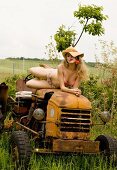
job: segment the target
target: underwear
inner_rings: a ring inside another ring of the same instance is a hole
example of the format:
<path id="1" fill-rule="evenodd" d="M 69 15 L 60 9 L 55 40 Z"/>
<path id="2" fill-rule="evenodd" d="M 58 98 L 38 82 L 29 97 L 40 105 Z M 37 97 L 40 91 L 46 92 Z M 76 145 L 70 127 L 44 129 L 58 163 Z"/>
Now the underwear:
<path id="1" fill-rule="evenodd" d="M 54 84 L 52 82 L 52 77 L 51 73 L 48 73 L 47 77 L 47 81 L 48 83 L 52 88 L 56 88 Z"/>

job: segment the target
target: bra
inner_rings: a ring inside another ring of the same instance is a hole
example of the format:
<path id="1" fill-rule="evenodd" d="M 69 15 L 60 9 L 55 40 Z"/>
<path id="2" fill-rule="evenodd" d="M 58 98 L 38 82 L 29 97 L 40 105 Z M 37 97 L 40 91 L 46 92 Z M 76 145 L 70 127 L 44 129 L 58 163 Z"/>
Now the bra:
<path id="1" fill-rule="evenodd" d="M 64 82 L 65 87 L 72 88 L 73 88 L 74 83 L 72 84 L 67 83 L 69 82 Z"/>

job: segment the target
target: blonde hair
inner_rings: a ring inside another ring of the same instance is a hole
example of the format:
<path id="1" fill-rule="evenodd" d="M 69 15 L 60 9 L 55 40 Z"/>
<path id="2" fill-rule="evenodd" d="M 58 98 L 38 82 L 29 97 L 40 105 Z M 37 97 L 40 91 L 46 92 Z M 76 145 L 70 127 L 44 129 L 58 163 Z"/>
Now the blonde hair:
<path id="1" fill-rule="evenodd" d="M 88 70 L 85 63 L 82 59 L 83 58 L 78 59 L 80 60 L 80 63 L 78 64 L 76 64 L 77 75 L 78 75 L 81 81 L 85 81 L 88 80 Z M 68 68 L 69 67 L 69 63 L 67 61 L 65 56 L 65 60 L 62 62 L 65 67 Z"/>

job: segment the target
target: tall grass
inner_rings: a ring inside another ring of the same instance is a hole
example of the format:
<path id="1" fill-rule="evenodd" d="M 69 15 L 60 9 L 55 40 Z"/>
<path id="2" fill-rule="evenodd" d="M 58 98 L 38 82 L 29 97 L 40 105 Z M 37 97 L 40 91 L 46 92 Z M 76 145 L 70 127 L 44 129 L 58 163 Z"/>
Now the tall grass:
<path id="1" fill-rule="evenodd" d="M 27 166 L 27 170 L 116 170 L 117 167 L 115 165 L 114 167 L 111 161 L 109 165 L 106 159 L 105 161 L 100 155 L 87 155 L 79 154 L 81 155 L 65 154 L 61 154 L 56 155 L 52 154 L 33 154 L 30 161 L 29 165 L 29 169 Z M 5 133 L 0 136 L 1 137 L 0 142 L 0 169 L 3 170 L 14 170 L 14 164 L 12 161 L 11 156 L 9 153 L 9 137 L 7 133 Z"/>
<path id="2" fill-rule="evenodd" d="M 0 137 L 0 169 L 3 170 L 13 170 L 13 168 L 11 160 L 11 156 L 9 154 L 9 137 L 7 133 L 3 133 L 5 134 L 1 134 Z"/>

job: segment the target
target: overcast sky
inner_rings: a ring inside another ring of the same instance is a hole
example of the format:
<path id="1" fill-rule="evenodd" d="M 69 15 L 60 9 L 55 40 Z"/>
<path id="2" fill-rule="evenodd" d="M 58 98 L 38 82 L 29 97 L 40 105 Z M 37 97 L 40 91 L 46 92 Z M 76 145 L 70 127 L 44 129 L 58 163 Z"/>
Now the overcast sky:
<path id="1" fill-rule="evenodd" d="M 108 20 L 104 22 L 105 31 L 105 35 L 102 37 L 93 37 L 88 35 L 84 33 L 79 43 L 76 48 L 81 51 L 84 52 L 86 61 L 95 61 L 95 44 L 99 45 L 98 44 L 99 39 L 107 41 L 113 41 L 117 46 L 117 34 L 116 36 L 117 28 L 117 23 L 116 19 L 117 13 L 117 0 L 0 0 L 0 58 L 11 57 L 25 57 L 48 58 L 45 54 L 45 47 L 50 41 L 50 36 L 53 36 L 62 24 L 66 25 L 66 27 L 73 26 L 73 29 L 77 30 L 77 33 L 80 34 L 81 27 L 78 23 L 76 19 L 73 15 L 73 12 L 78 9 L 78 4 L 81 3 L 81 5 L 93 4 L 104 7 L 104 11 L 103 13 L 109 16 Z"/>

